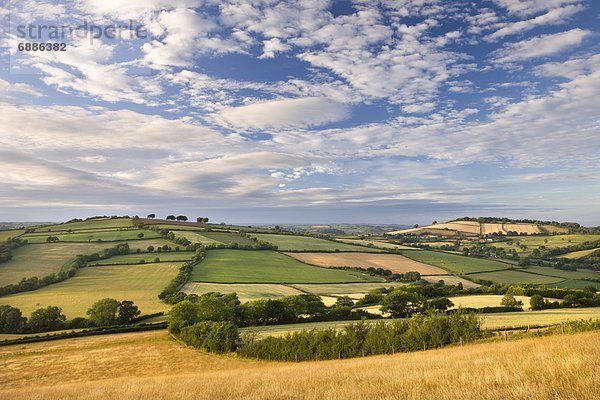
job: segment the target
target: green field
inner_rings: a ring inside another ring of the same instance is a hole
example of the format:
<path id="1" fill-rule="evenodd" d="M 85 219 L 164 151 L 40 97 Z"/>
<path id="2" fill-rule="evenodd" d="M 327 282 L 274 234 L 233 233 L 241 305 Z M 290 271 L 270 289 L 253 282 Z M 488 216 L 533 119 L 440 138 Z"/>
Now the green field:
<path id="1" fill-rule="evenodd" d="M 40 277 L 59 272 L 64 264 L 75 258 L 75 256 L 82 254 L 89 254 L 100 251 L 111 246 L 107 243 L 56 243 L 54 244 L 44 244 L 26 245 L 14 250 L 12 259 L 6 262 L 0 264 L 0 286 L 17 283 L 23 278 Z"/>
<path id="2" fill-rule="evenodd" d="M 600 282 L 593 282 L 588 280 L 572 279 L 568 279 L 561 282 L 554 284 L 550 284 L 546 286 L 550 287 L 554 287 L 572 289 L 582 289 L 589 286 L 592 286 L 600 290 Z"/>
<path id="3" fill-rule="evenodd" d="M 200 235 L 210 240 L 226 244 L 230 244 L 237 243 L 240 245 L 253 245 L 256 243 L 249 238 L 245 237 L 233 232 L 204 232 Z"/>
<path id="4" fill-rule="evenodd" d="M 159 263 L 154 264 L 89 267 L 80 269 L 75 276 L 65 281 L 50 285 L 31 292 L 26 292 L 0 297 L 0 304 L 8 304 L 20 308 L 26 317 L 35 309 L 52 305 L 61 307 L 68 318 L 85 317 L 87 309 L 97 300 L 108 297 L 120 300 L 133 300 L 144 314 L 168 310 L 169 306 L 159 300 L 157 296 L 177 274 L 179 263 Z"/>
<path id="5" fill-rule="evenodd" d="M 372 290 L 384 287 L 387 288 L 407 285 L 406 284 L 397 282 L 380 282 L 376 283 L 347 283 L 315 284 L 294 284 L 289 286 L 307 292 L 319 295 L 338 295 L 353 294 L 349 297 L 360 297 Z"/>
<path id="6" fill-rule="evenodd" d="M 47 236 L 53 236 L 58 237 L 60 242 L 92 242 L 101 241 L 108 242 L 113 241 L 140 240 L 137 235 L 143 232 L 144 236 L 143 239 L 159 238 L 160 234 L 154 231 L 146 230 L 128 229 L 130 230 L 104 231 L 94 231 L 56 234 L 42 235 L 23 235 L 22 238 L 25 239 L 30 243 L 46 243 Z"/>
<path id="7" fill-rule="evenodd" d="M 517 270 L 506 270 L 504 271 L 498 271 L 474 274 L 469 275 L 469 278 L 474 278 L 491 281 L 496 283 L 505 284 L 517 283 L 539 285 L 558 284 L 564 280 L 563 278 L 538 275 L 519 271 Z"/>
<path id="8" fill-rule="evenodd" d="M 220 244 L 224 243 L 217 240 L 212 239 L 204 235 L 205 232 L 182 231 L 180 230 L 178 231 L 173 231 L 176 237 L 184 237 L 194 243 L 201 243 L 205 245 L 214 244 Z"/>
<path id="9" fill-rule="evenodd" d="M 467 274 L 487 271 L 491 271 L 507 269 L 510 266 L 504 263 L 492 260 L 475 258 L 442 252 L 432 251 L 414 251 L 402 251 L 402 255 L 417 261 L 436 266 L 458 274 Z"/>
<path id="10" fill-rule="evenodd" d="M 183 291 L 189 294 L 201 294 L 210 292 L 231 293 L 236 293 L 242 302 L 259 299 L 279 298 L 285 296 L 302 294 L 303 292 L 286 285 L 276 284 L 225 284 L 194 282 L 190 282 L 184 286 Z"/>
<path id="11" fill-rule="evenodd" d="M 4 242 L 8 240 L 10 238 L 14 238 L 20 235 L 26 231 L 22 229 L 18 229 L 16 230 L 8 230 L 0 231 L 0 242 Z"/>
<path id="12" fill-rule="evenodd" d="M 526 255 L 531 253 L 535 249 L 541 246 L 548 248 L 553 248 L 566 247 L 592 241 L 600 240 L 600 235 L 584 234 L 567 234 L 565 235 L 539 236 L 526 236 L 512 237 L 513 244 L 509 244 L 504 242 L 491 243 L 490 245 L 501 248 L 516 250 L 518 253 Z M 528 247 L 524 250 L 519 247 L 519 243 Z"/>
<path id="13" fill-rule="evenodd" d="M 60 231 L 84 229 L 114 228 L 131 227 L 132 223 L 131 219 L 125 218 L 118 218 L 114 219 L 105 218 L 101 219 L 96 219 L 78 222 L 74 222 L 37 227 L 34 231 L 39 232 Z"/>
<path id="14" fill-rule="evenodd" d="M 582 250 L 573 252 L 562 255 L 561 257 L 572 259 L 580 258 L 588 255 L 594 252 L 595 251 L 600 250 L 600 248 L 592 248 L 594 249 Z"/>
<path id="15" fill-rule="evenodd" d="M 382 250 L 374 248 L 350 245 L 350 244 L 305 236 L 282 235 L 276 234 L 252 234 L 252 236 L 256 237 L 260 240 L 266 241 L 278 246 L 278 250 L 287 251 L 334 251 L 336 250 L 348 252 L 381 252 Z"/>
<path id="16" fill-rule="evenodd" d="M 378 281 L 378 278 L 355 272 L 324 268 L 308 265 L 280 253 L 271 251 L 219 250 L 209 250 L 205 260 L 195 266 L 191 276 L 192 281 L 220 283 L 300 283 L 371 282 Z"/>
<path id="17" fill-rule="evenodd" d="M 116 256 L 90 263 L 89 265 L 99 265 L 130 264 L 137 264 L 142 262 L 149 263 L 153 262 L 157 257 L 161 260 L 158 262 L 173 261 L 178 261 L 183 262 L 191 260 L 195 253 L 196 252 L 179 251 L 181 252 L 171 251 L 173 252 L 135 253 Z"/>
<path id="18" fill-rule="evenodd" d="M 532 272 L 544 275 L 550 276 L 561 277 L 567 279 L 600 279 L 600 272 L 596 272 L 591 270 L 580 269 L 576 271 L 569 271 L 548 267 L 532 266 L 528 266 L 524 271 Z"/>

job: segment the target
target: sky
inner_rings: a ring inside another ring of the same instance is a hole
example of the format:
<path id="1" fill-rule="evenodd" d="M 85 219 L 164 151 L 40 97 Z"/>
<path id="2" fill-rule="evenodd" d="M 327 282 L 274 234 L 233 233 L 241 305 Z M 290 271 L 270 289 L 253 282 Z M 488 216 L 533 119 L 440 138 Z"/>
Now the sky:
<path id="1" fill-rule="evenodd" d="M 0 221 L 56 221 L 96 215 L 182 214 L 238 223 L 358 223 L 421 224 L 465 216 L 499 216 L 600 224 L 600 2 L 593 0 L 492 0 L 470 1 L 414 0 L 345 1 L 197 0 L 94 0 L 50 1 L 1 1 L 0 75 Z M 19 51 L 19 44 L 42 42 L 65 43 L 65 51 Z"/>

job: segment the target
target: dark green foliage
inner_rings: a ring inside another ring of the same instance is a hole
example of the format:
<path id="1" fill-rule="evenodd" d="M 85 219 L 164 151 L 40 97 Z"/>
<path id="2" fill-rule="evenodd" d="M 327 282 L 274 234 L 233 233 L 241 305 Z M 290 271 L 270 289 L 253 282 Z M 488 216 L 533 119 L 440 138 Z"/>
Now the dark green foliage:
<path id="1" fill-rule="evenodd" d="M 49 307 L 37 309 L 32 313 L 28 324 L 30 329 L 34 332 L 42 332 L 46 331 L 59 330 L 65 327 L 66 316 L 62 312 L 61 308 L 54 306 L 47 306 Z"/>
<path id="2" fill-rule="evenodd" d="M 0 263 L 10 260 L 12 257 L 12 251 L 28 243 L 26 242 L 28 241 L 17 238 L 11 238 L 6 241 L 0 244 Z"/>
<path id="3" fill-rule="evenodd" d="M 87 310 L 87 314 L 94 325 L 99 326 L 111 326 L 117 324 L 117 312 L 119 308 L 119 303 L 116 299 L 106 298 L 98 301 L 93 304 L 91 308 Z"/>
<path id="4" fill-rule="evenodd" d="M 531 310 L 541 310 L 543 309 L 545 305 L 545 301 L 542 295 L 536 294 L 537 295 L 533 295 L 530 299 L 530 304 Z"/>
<path id="5" fill-rule="evenodd" d="M 17 308 L 7 305 L 0 305 L 0 333 L 21 333 L 25 331 L 27 319 L 23 317 L 21 311 Z"/>
<path id="6" fill-rule="evenodd" d="M 370 355 L 421 350 L 440 347 L 453 343 L 473 341 L 483 336 L 478 320 L 475 316 L 458 313 L 448 316 L 431 312 L 425 315 L 416 315 L 407 321 L 381 322 L 373 324 L 359 323 L 346 326 L 341 332 L 333 329 L 295 332 L 279 338 L 269 337 L 262 340 L 248 340 L 238 351 L 241 356 L 272 360 L 289 361 L 301 361 L 346 358 Z"/>
<path id="7" fill-rule="evenodd" d="M 119 325 L 127 325 L 133 323 L 141 313 L 138 307 L 134 303 L 133 301 L 125 300 L 120 302 L 117 309 L 117 313 L 116 320 Z"/>
<path id="8" fill-rule="evenodd" d="M 232 322 L 224 322 L 202 321 L 182 329 L 178 336 L 185 344 L 211 352 L 220 353 L 235 351 L 240 339 L 238 329 Z"/>
<path id="9" fill-rule="evenodd" d="M 383 312 L 390 313 L 392 317 L 398 318 L 409 317 L 413 314 L 423 311 L 426 307 L 426 298 L 418 293 L 413 293 L 402 290 L 393 290 L 382 299 L 381 304 L 382 305 L 381 310 Z"/>

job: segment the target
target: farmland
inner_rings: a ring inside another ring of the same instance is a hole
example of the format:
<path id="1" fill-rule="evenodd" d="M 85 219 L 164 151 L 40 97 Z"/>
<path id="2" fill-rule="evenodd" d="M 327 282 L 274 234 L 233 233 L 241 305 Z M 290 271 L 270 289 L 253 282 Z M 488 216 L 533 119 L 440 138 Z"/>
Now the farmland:
<path id="1" fill-rule="evenodd" d="M 569 253 L 563 255 L 562 257 L 573 259 L 580 258 L 588 255 L 598 250 L 600 250 L 600 248 L 594 248 L 592 249 L 576 251 Z"/>
<path id="2" fill-rule="evenodd" d="M 98 231 L 90 231 L 69 233 L 51 234 L 51 236 L 55 236 L 62 242 L 82 242 L 105 241 L 116 241 L 139 240 L 138 234 L 143 234 L 143 238 L 151 239 L 160 237 L 160 233 L 147 230 L 127 229 L 129 230 L 107 231 L 102 230 Z M 48 236 L 44 235 L 23 235 L 22 238 L 27 240 L 30 243 L 45 243 Z"/>
<path id="3" fill-rule="evenodd" d="M 481 286 L 478 284 L 463 278 L 453 275 L 433 275 L 431 276 L 424 276 L 423 279 L 429 282 L 433 282 L 434 283 L 443 280 L 446 285 L 456 285 L 460 282 L 464 288 L 475 287 Z"/>
<path id="4" fill-rule="evenodd" d="M 11 238 L 15 238 L 15 237 L 19 236 L 25 232 L 25 230 L 21 229 L 17 229 L 19 230 L 8 230 L 0 231 L 0 242 L 3 242 Z"/>
<path id="5" fill-rule="evenodd" d="M 202 232 L 201 235 L 211 240 L 225 244 L 232 244 L 236 243 L 240 245 L 253 245 L 254 243 L 252 240 L 239 234 L 231 232 L 216 232 Z"/>
<path id="6" fill-rule="evenodd" d="M 373 240 L 351 239 L 336 239 L 337 241 L 349 244 L 353 244 L 365 246 L 371 246 L 384 249 L 402 249 L 406 250 L 413 249 L 417 249 L 419 248 L 414 248 L 407 246 L 390 243 L 379 240 Z"/>
<path id="7" fill-rule="evenodd" d="M 231 293 L 236 293 L 242 302 L 259 299 L 277 298 L 285 296 L 302 294 L 302 292 L 288 285 L 274 284 L 224 284 L 195 282 L 189 282 L 182 290 L 189 294 L 200 294 L 212 292 Z"/>
<path id="8" fill-rule="evenodd" d="M 110 228 L 123 228 L 132 227 L 132 221 L 128 218 L 102 218 L 98 219 L 93 219 L 77 222 L 71 222 L 60 224 L 43 226 L 35 228 L 35 232 L 52 232 L 72 230 L 80 230 Z"/>
<path id="9" fill-rule="evenodd" d="M 500 306 L 503 296 L 501 295 L 472 295 L 468 296 L 455 296 L 450 298 L 453 303 L 455 308 L 462 307 L 477 308 L 488 307 L 493 307 Z M 525 296 L 514 296 L 516 300 L 523 302 L 523 308 L 528 310 L 529 306 L 529 297 Z"/>
<path id="10" fill-rule="evenodd" d="M 160 262 L 171 261 L 184 261 L 191 260 L 195 253 L 193 252 L 181 251 L 179 252 L 144 253 L 134 253 L 123 255 L 114 256 L 107 259 L 91 262 L 90 265 L 103 265 L 126 264 L 151 263 L 157 258 L 158 258 Z"/>
<path id="11" fill-rule="evenodd" d="M 342 266 L 367 268 L 371 267 L 387 269 L 395 273 L 404 273 L 414 271 L 421 273 L 423 275 L 447 274 L 446 270 L 416 261 L 399 255 L 391 254 L 363 253 L 343 253 L 288 253 L 288 255 L 306 263 L 326 267 L 342 267 Z"/>
<path id="12" fill-rule="evenodd" d="M 378 281 L 379 279 L 355 272 L 329 269 L 310 266 L 285 255 L 271 251 L 218 250 L 209 251 L 205 260 L 194 267 L 191 280 L 195 281 L 219 283 L 326 283 L 349 282 L 369 282 Z"/>
<path id="13" fill-rule="evenodd" d="M 427 264 L 433 265 L 458 274 L 464 274 L 507 269 L 509 265 L 497 261 L 477 258 L 467 257 L 459 255 L 433 251 L 403 251 L 402 255 L 417 261 Z"/>
<path id="14" fill-rule="evenodd" d="M 282 235 L 276 234 L 252 234 L 252 236 L 256 237 L 260 240 L 266 241 L 277 246 L 279 250 L 284 251 L 346 251 L 369 252 L 378 252 L 382 250 L 359 246 L 355 246 L 345 243 L 340 243 L 328 240 L 305 236 Z"/>
<path id="15" fill-rule="evenodd" d="M 0 286 L 13 283 L 18 283 L 22 278 L 37 277 L 42 277 L 54 273 L 58 273 L 63 265 L 73 259 L 76 255 L 83 254 L 89 254 L 110 247 L 109 243 L 55 243 L 53 244 L 46 244 L 26 245 L 13 251 L 13 255 L 12 259 L 4 263 L 0 264 Z"/>
<path id="16" fill-rule="evenodd" d="M 191 231 L 178 230 L 173 232 L 176 237 L 184 237 L 189 240 L 193 243 L 200 243 L 204 245 L 217 244 L 223 244 L 219 241 L 214 239 L 209 238 L 203 234 L 205 232 Z"/>
<path id="17" fill-rule="evenodd" d="M 65 281 L 50 285 L 33 291 L 0 297 L 0 304 L 9 304 L 22 310 L 25 315 L 29 315 L 35 309 L 52 305 L 61 307 L 65 315 L 70 318 L 84 316 L 88 308 L 97 300 L 108 297 L 115 298 L 119 300 L 133 300 L 139 307 L 143 313 L 150 313 L 167 310 L 168 306 L 157 298 L 158 294 L 177 273 L 178 263 L 159 263 L 154 264 L 89 267 L 80 269 L 75 276 Z"/>
<path id="18" fill-rule="evenodd" d="M 520 271 L 518 270 L 505 270 L 503 271 L 497 271 L 473 274 L 469 275 L 470 278 L 476 279 L 487 280 L 498 283 L 503 284 L 518 283 L 522 284 L 545 285 L 562 282 L 563 278 L 539 275 Z"/>
<path id="19" fill-rule="evenodd" d="M 543 246 L 547 248 L 554 248 L 565 247 L 598 240 L 600 239 L 600 235 L 584 234 L 564 234 L 566 235 L 543 236 L 517 237 L 511 238 L 511 242 L 505 241 L 493 243 L 492 245 L 496 247 L 515 250 L 519 253 L 525 255 L 530 254 L 532 250 Z M 524 248 L 520 246 L 527 246 Z"/>
<path id="20" fill-rule="evenodd" d="M 600 341 L 600 333 L 590 332 L 570 335 L 523 339 L 515 341 L 483 343 L 421 352 L 343 360 L 300 363 L 276 363 L 209 354 L 184 347 L 171 340 L 162 331 L 137 333 L 63 340 L 57 342 L 1 347 L 0 356 L 7 368 L 0 370 L 0 397 L 14 400 L 35 398 L 88 399 L 123 398 L 123 393 L 130 393 L 129 398 L 227 399 L 236 398 L 260 399 L 289 397 L 325 399 L 438 398 L 483 398 L 488 399 L 519 398 L 565 398 L 592 399 L 599 386 L 595 372 L 599 368 L 600 348 L 589 344 Z M 541 367 L 550 373 L 539 373 Z M 363 382 L 355 386 L 347 382 Z M 365 382 L 365 370 L 370 376 Z"/>

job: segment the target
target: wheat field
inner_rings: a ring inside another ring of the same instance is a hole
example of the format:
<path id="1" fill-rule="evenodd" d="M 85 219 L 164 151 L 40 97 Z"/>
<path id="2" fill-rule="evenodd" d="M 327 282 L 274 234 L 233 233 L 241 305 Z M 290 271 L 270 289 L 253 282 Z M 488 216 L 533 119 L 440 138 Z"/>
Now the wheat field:
<path id="1" fill-rule="evenodd" d="M 217 356 L 186 348 L 168 338 L 163 332 L 146 332 L 91 338 L 84 338 L 0 348 L 0 399 L 88 399 L 157 399 L 351 399 L 596 399 L 600 393 L 600 334 L 595 332 L 479 344 L 419 352 L 345 360 L 299 363 L 279 363 L 240 359 L 233 356 Z"/>

